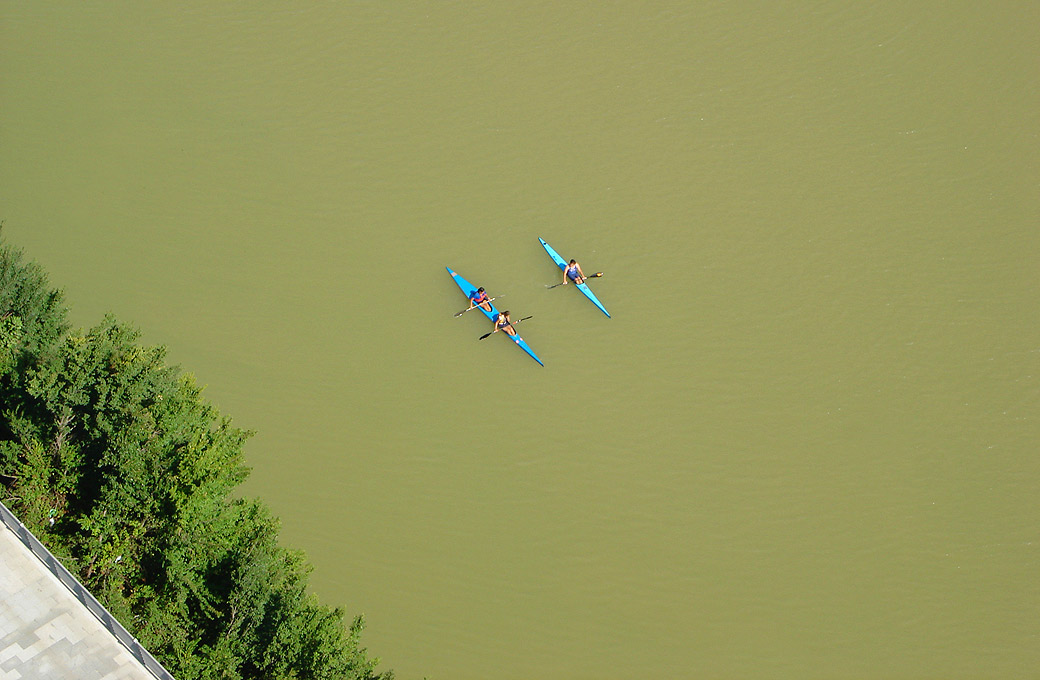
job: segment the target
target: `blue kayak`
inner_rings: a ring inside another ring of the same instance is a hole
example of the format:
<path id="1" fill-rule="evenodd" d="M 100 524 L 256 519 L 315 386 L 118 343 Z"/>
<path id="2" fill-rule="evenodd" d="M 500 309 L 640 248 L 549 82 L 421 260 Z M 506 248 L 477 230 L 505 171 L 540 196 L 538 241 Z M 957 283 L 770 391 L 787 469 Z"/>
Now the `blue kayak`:
<path id="1" fill-rule="evenodd" d="M 473 293 L 477 290 L 477 286 L 473 285 L 448 267 L 447 270 L 468 300 Z M 502 333 L 511 340 L 532 358 L 541 365 L 545 366 L 539 358 L 522 338 L 518 335 L 511 336 L 504 332 Z M 496 321 L 499 315 L 499 311 L 495 308 L 493 304 L 489 303 L 492 309 L 490 312 L 481 307 L 476 308 L 487 317 L 492 322 Z"/>
<path id="2" fill-rule="evenodd" d="M 610 319 L 610 315 L 602 304 L 591 290 L 586 283 L 576 284 L 576 287 L 604 313 Z M 540 243 L 561 270 L 565 271 L 568 263 L 543 239 L 539 238 Z"/>

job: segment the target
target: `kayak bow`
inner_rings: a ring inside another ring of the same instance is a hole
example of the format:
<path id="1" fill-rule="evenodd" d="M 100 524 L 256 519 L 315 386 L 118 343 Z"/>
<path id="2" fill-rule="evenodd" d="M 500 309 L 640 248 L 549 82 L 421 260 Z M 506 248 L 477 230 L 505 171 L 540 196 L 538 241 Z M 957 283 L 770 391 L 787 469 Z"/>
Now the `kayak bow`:
<path id="1" fill-rule="evenodd" d="M 469 301 L 471 295 L 476 291 L 477 287 L 470 283 L 450 268 L 446 267 L 453 280 L 460 288 Z M 539 364 L 545 366 L 539 358 L 522 338 L 518 335 L 513 336 L 506 334 L 508 338 L 512 341 Z M 498 319 L 499 311 L 490 303 L 492 311 L 487 311 L 483 307 L 477 307 L 492 323 Z"/>

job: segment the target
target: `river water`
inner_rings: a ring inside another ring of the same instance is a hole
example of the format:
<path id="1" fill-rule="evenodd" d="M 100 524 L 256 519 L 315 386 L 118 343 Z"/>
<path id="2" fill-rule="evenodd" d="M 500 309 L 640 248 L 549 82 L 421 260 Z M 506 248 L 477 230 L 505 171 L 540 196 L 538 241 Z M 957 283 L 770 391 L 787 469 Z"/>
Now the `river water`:
<path id="1" fill-rule="evenodd" d="M 407 2 L 390 3 L 3 3 L 0 7 L 0 211 L 6 239 L 43 264 L 84 326 L 113 311 L 200 379 L 218 408 L 257 433 L 246 449 L 253 473 L 244 491 L 262 497 L 282 519 L 284 543 L 307 551 L 321 599 L 366 616 L 365 645 L 402 679 L 809 678 L 1030 678 L 1040 666 L 1040 463 L 1040 324 L 1037 301 L 1040 253 L 1040 4 L 775 2 L 531 3 Z M 531 361 L 473 313 L 452 317 L 466 305 L 445 266 L 500 297 L 546 366 Z M 613 318 L 608 319 L 560 279 L 537 237 L 580 261 Z"/>

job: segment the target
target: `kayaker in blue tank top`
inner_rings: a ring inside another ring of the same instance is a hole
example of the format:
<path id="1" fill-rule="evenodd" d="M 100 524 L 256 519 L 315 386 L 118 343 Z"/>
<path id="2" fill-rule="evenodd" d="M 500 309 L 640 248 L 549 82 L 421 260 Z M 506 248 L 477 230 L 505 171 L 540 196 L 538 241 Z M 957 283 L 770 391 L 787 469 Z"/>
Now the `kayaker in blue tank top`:
<path id="1" fill-rule="evenodd" d="M 578 284 L 584 283 L 586 278 L 583 273 L 579 264 L 572 258 L 564 271 L 564 279 L 563 284 L 566 285 L 569 279 L 574 281 Z"/>

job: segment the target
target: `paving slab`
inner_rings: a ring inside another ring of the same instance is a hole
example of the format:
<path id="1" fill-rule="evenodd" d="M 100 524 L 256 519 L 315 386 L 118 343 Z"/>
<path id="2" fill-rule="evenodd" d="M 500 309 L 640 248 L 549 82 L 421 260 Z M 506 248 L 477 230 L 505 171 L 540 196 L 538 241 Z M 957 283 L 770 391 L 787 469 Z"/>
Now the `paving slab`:
<path id="1" fill-rule="evenodd" d="M 102 623 L 4 523 L 0 522 L 0 680 L 157 680 Z"/>

